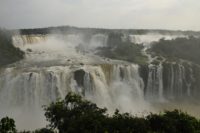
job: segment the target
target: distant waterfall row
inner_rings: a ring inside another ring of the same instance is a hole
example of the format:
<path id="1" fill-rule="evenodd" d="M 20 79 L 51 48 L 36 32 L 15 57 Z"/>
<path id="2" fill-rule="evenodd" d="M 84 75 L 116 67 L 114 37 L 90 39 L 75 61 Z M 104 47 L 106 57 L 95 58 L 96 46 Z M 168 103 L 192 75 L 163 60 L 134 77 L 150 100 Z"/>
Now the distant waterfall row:
<path id="1" fill-rule="evenodd" d="M 147 71 L 148 71 L 148 77 L 146 81 L 145 94 L 145 98 L 149 101 L 155 102 L 183 100 L 187 101 L 188 100 L 198 98 L 193 96 L 200 94 L 199 93 L 198 87 L 197 83 L 196 78 L 198 78 L 193 71 L 193 67 L 191 64 L 183 63 L 178 64 L 176 63 L 171 63 L 167 62 L 169 63 L 161 63 L 157 65 L 150 64 Z"/>

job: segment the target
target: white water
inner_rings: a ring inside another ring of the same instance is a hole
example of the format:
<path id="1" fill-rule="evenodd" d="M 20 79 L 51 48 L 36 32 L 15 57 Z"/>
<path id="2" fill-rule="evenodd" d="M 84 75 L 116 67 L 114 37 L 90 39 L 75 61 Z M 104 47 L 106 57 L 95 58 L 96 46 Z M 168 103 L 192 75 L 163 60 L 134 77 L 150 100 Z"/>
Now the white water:
<path id="1" fill-rule="evenodd" d="M 143 50 L 142 51 L 144 55 L 148 57 L 149 64 L 148 68 L 149 67 L 148 79 L 147 84 L 145 96 L 148 101 L 157 102 L 167 102 L 165 96 L 164 98 L 163 74 L 163 62 L 165 62 L 165 60 L 162 56 L 162 58 L 159 62 L 157 59 L 158 58 L 157 56 L 153 57 L 147 52 L 151 47 L 153 43 L 151 42 L 156 42 L 160 40 L 161 39 L 170 40 L 175 39 L 179 37 L 184 37 L 186 38 L 188 36 L 180 35 L 169 35 L 151 34 L 147 34 L 145 35 L 130 35 L 132 42 L 140 44 L 144 46 Z M 173 66 L 171 72 L 171 77 L 168 78 L 171 79 L 172 79 L 170 84 L 171 88 L 167 88 L 167 93 L 170 89 L 171 93 L 171 94 L 167 96 L 167 99 L 173 99 L 176 97 L 173 95 L 178 94 L 179 97 L 183 97 L 181 95 L 183 94 L 181 90 L 183 89 L 183 81 L 185 80 L 186 74 L 185 76 L 182 72 L 182 69 L 184 69 L 184 66 L 180 65 L 178 65 L 178 74 L 173 72 L 174 71 Z M 155 61 L 159 63 L 157 65 L 153 63 Z M 175 84 L 176 83 L 179 85 L 175 86 Z M 177 77 L 174 79 L 175 75 Z M 189 90 L 188 88 L 188 94 L 189 92 L 190 88 Z"/>
<path id="2" fill-rule="evenodd" d="M 121 112 L 142 113 L 145 111 L 150 110 L 149 105 L 144 99 L 144 84 L 138 72 L 138 65 L 132 64 L 126 62 L 102 58 L 94 55 L 95 49 L 97 47 L 106 45 L 106 41 L 107 37 L 103 35 L 95 35 L 86 41 L 80 35 L 54 35 L 38 37 L 31 36 L 24 37 L 17 36 L 13 37 L 15 46 L 20 48 L 26 52 L 26 58 L 18 63 L 14 64 L 7 68 L 1 70 L 0 75 L 0 98 L 1 116 L 9 115 L 14 118 L 19 129 L 33 129 L 46 126 L 46 124 L 41 106 L 43 105 L 47 105 L 58 98 L 64 98 L 67 93 L 71 91 L 82 94 L 88 99 L 95 103 L 99 106 L 108 108 L 109 113 L 113 113 L 115 109 L 119 109 Z M 75 77 L 75 72 L 83 69 L 84 75 L 79 79 L 83 79 L 83 83 L 81 86 Z M 26 124 L 28 122 L 36 124 Z"/>
<path id="3" fill-rule="evenodd" d="M 142 79 L 139 75 L 139 69 L 138 65 L 116 60 L 105 59 L 94 54 L 97 47 L 106 46 L 108 36 L 99 34 L 86 38 L 82 35 L 61 35 L 57 34 L 44 36 L 40 35 L 34 36 L 13 36 L 14 45 L 18 47 L 26 52 L 26 58 L 23 60 L 4 69 L 0 70 L 0 116 L 8 115 L 16 119 L 17 129 L 33 129 L 46 126 L 46 123 L 41 106 L 43 105 L 47 105 L 58 98 L 63 98 L 70 90 L 83 95 L 87 98 L 101 107 L 107 107 L 111 114 L 116 108 L 123 112 L 130 112 L 134 114 L 143 114 L 149 111 L 155 111 L 151 106 L 149 101 L 158 102 L 166 102 L 166 97 L 164 93 L 163 78 L 163 69 L 162 62 L 158 65 L 149 65 L 150 73 L 149 71 L 146 92 L 144 90 L 144 83 Z M 171 70 L 169 87 L 167 95 L 167 99 L 172 99 L 177 96 L 174 94 L 182 94 L 182 86 L 185 79 L 184 68 L 180 66 L 180 69 L 175 69 L 172 65 Z M 149 58 L 149 64 L 154 60 L 146 51 L 151 45 L 151 41 L 157 41 L 164 37 L 161 35 L 131 35 L 133 41 L 137 43 L 142 43 L 145 47 L 143 51 Z M 81 80 L 80 82 L 75 78 L 75 74 L 78 70 L 84 72 L 78 76 Z M 190 83 L 187 83 L 188 87 L 187 94 L 190 95 Z M 167 36 L 168 40 L 177 37 Z"/>
<path id="4" fill-rule="evenodd" d="M 148 109 L 148 104 L 144 101 L 143 92 L 143 83 L 141 79 L 138 74 L 138 65 L 131 65 L 127 66 L 121 65 L 110 65 L 112 71 L 105 69 L 103 70 L 101 65 L 97 66 L 88 65 L 82 66 L 56 66 L 39 68 L 35 67 L 31 68 L 8 68 L 4 70 L 0 73 L 0 82 L 1 86 L 0 95 L 0 107 L 5 109 L 6 113 L 1 111 L 4 115 L 10 115 L 17 120 L 17 126 L 22 129 L 26 123 L 23 118 L 26 118 L 26 115 L 33 115 L 35 111 L 38 115 L 33 117 L 38 119 L 33 123 L 38 123 L 35 125 L 30 125 L 25 128 L 37 128 L 39 123 L 43 126 L 44 121 L 37 117 L 41 117 L 43 112 L 40 109 L 42 105 L 48 105 L 52 101 L 54 101 L 58 98 L 64 98 L 68 91 L 73 91 L 82 94 L 81 92 L 85 91 L 85 97 L 90 100 L 96 103 L 101 107 L 107 107 L 109 110 L 109 112 L 113 112 L 117 108 L 124 112 L 130 112 L 137 113 Z M 78 70 L 83 69 L 85 72 L 83 79 L 85 81 L 83 86 L 78 85 L 74 78 L 74 71 Z M 110 78 L 110 82 L 107 82 L 105 73 L 103 72 L 106 71 L 112 74 L 108 78 Z M 123 71 L 124 77 L 120 76 L 121 71 Z M 7 112 L 7 110 L 12 110 L 11 112 Z M 13 111 L 13 109 L 18 111 Z"/>

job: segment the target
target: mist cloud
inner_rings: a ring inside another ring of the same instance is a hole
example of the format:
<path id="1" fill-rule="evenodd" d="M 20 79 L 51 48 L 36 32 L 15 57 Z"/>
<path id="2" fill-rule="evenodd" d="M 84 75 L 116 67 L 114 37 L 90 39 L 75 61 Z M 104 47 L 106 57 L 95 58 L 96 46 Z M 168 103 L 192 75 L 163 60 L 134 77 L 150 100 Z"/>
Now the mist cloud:
<path id="1" fill-rule="evenodd" d="M 88 27 L 111 28 L 139 28 L 162 29 L 171 29 L 194 30 L 200 30 L 200 13 L 199 15 L 200 7 L 200 1 L 196 0 L 0 0 L 0 26 L 7 28 L 24 28 L 45 27 L 49 26 L 70 25 L 82 27 Z"/>

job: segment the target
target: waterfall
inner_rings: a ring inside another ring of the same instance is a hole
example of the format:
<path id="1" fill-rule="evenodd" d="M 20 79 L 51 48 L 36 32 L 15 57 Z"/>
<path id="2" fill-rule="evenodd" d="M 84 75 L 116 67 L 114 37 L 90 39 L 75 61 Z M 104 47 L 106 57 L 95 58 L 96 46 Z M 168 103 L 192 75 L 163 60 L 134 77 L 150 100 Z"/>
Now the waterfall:
<path id="1" fill-rule="evenodd" d="M 102 95 L 114 95 L 112 91 L 111 92 L 113 86 L 117 86 L 115 88 L 121 85 L 121 88 L 137 88 L 135 91 L 139 99 L 146 99 L 147 101 L 158 102 L 163 102 L 166 100 L 171 100 L 180 99 L 186 96 L 191 97 L 193 92 L 191 87 L 192 87 L 194 79 L 192 69 L 191 67 L 182 65 L 180 62 L 179 64 L 169 63 L 166 68 L 166 64 L 163 59 L 159 61 L 156 57 L 152 57 L 147 51 L 151 46 L 151 42 L 156 41 L 162 38 L 168 39 L 168 40 L 180 37 L 176 35 L 172 36 L 162 35 L 157 34 L 137 35 L 129 35 L 132 42 L 144 45 L 143 54 L 147 56 L 149 60 L 147 80 L 145 84 L 141 82 L 143 82 L 137 71 L 135 66 L 130 67 L 130 63 L 128 66 L 124 65 L 112 65 L 101 58 L 94 56 L 95 48 L 107 46 L 107 36 L 103 34 L 98 34 L 87 36 L 80 34 L 69 34 L 63 35 L 57 34 L 42 36 L 44 35 L 32 35 L 14 36 L 13 38 L 14 44 L 24 50 L 29 48 L 35 51 L 29 54 L 25 62 L 28 60 L 27 64 L 32 64 L 32 62 L 39 61 L 33 64 L 42 64 L 51 66 L 53 64 L 58 66 L 69 65 L 74 65 L 81 61 L 81 64 L 100 64 L 98 70 L 97 68 L 93 74 L 89 69 L 84 67 L 81 74 L 75 75 L 76 80 L 71 79 L 71 84 L 67 86 L 67 84 L 62 83 L 64 79 L 59 75 L 55 75 L 54 71 L 46 75 L 49 79 L 44 78 L 45 82 L 52 82 L 52 84 L 45 88 L 57 88 L 56 92 L 51 91 L 52 95 L 50 97 L 55 100 L 56 98 L 55 94 L 64 96 L 67 93 L 62 94 L 64 91 L 59 88 L 68 88 L 65 90 L 69 91 L 72 90 L 88 96 L 92 95 L 97 98 L 94 94 L 97 92 Z M 27 87 L 31 84 L 38 82 L 38 80 L 44 74 L 40 74 L 31 72 L 31 78 L 36 79 L 31 83 L 26 85 Z M 106 88 L 107 91 L 98 92 L 98 88 Z M 82 77 L 82 80 L 77 82 L 78 78 Z M 58 63 L 58 61 L 62 56 L 62 61 Z M 38 85 L 42 86 L 41 82 L 36 84 Z M 108 101 L 113 102 L 110 98 Z M 158 64 L 154 64 L 154 62 L 158 62 Z M 134 76 L 139 78 L 136 79 L 135 80 Z M 23 46 L 19 45 L 23 43 Z M 124 84 L 127 87 L 123 87 Z M 53 54 L 54 58 L 51 57 Z M 55 47 L 55 43 L 57 46 Z M 119 62 L 116 64 L 120 64 Z M 105 104 L 99 103 L 103 105 Z M 107 93 L 109 94 L 102 94 Z"/>
<path id="2" fill-rule="evenodd" d="M 28 44 L 33 44 L 43 42 L 46 40 L 46 36 L 45 35 L 41 35 L 40 34 L 36 35 L 16 35 L 12 37 L 13 41 L 15 46 L 20 47 L 21 47 Z"/>
<path id="3" fill-rule="evenodd" d="M 191 86 L 195 84 L 194 81 L 195 78 L 194 77 L 193 71 L 190 65 L 186 64 L 176 64 L 169 62 L 167 63 L 165 63 L 157 65 L 150 64 L 149 67 L 148 79 L 147 84 L 145 95 L 145 97 L 148 101 L 157 102 L 164 102 L 167 100 L 174 101 L 178 100 L 182 100 L 187 99 L 187 100 L 191 99 L 192 90 Z"/>
<path id="4" fill-rule="evenodd" d="M 87 99 L 95 103 L 99 106 L 108 108 L 109 113 L 113 113 L 118 108 L 121 112 L 142 113 L 145 111 L 155 111 L 153 107 L 154 103 L 173 103 L 174 101 L 192 98 L 194 95 L 198 97 L 197 90 L 199 86 L 195 86 L 197 83 L 196 76 L 197 78 L 196 71 L 190 63 L 180 62 L 176 63 L 167 61 L 163 58 L 159 60 L 158 57 L 152 57 L 148 52 L 152 41 L 157 41 L 164 36 L 162 35 L 153 36 L 155 35 L 130 35 L 133 42 L 140 43 L 144 46 L 143 54 L 147 56 L 149 61 L 144 70 L 139 71 L 142 66 L 135 64 L 117 60 L 106 59 L 95 55 L 96 48 L 107 46 L 107 35 L 99 34 L 88 36 L 79 34 L 54 35 L 33 35 L 13 36 L 13 41 L 15 46 L 18 47 L 26 52 L 26 58 L 16 64 L 12 64 L 5 68 L 0 68 L 0 115 L 3 116 L 7 115 L 13 117 L 16 121 L 17 126 L 23 130 L 25 126 L 28 129 L 33 129 L 43 127 L 47 124 L 46 123 L 41 106 L 46 105 L 58 99 L 63 99 L 67 93 L 72 91 L 81 95 Z M 172 39 L 176 37 L 168 36 L 167 39 Z M 27 126 L 26 120 L 34 124 L 28 124 Z M 140 73 L 144 71 L 144 75 Z"/>
<path id="5" fill-rule="evenodd" d="M 191 96 L 192 92 L 192 88 L 190 87 L 195 84 L 194 81 L 195 81 L 193 72 L 192 67 L 190 64 L 178 64 L 168 63 L 170 64 L 165 64 L 164 70 L 163 74 L 164 72 L 165 77 L 164 81 L 165 93 L 165 97 L 168 97 L 166 98 L 172 100 L 181 99 L 188 99 L 192 98 Z"/>
<path id="6" fill-rule="evenodd" d="M 152 56 L 149 52 L 148 54 L 148 49 L 151 48 L 152 42 L 157 41 L 158 41 L 162 38 L 169 40 L 174 39 L 178 37 L 188 37 L 186 36 L 176 36 L 178 35 L 171 36 L 155 34 L 149 34 L 145 35 L 130 35 L 131 41 L 135 43 L 137 43 L 144 46 L 144 48 L 142 51 L 143 54 L 148 57 L 149 64 L 148 67 L 148 76 L 145 87 L 145 99 L 152 102 L 166 102 L 170 100 L 175 101 L 177 100 L 190 99 L 193 92 L 191 86 L 194 85 L 194 80 L 195 80 L 192 67 L 191 68 L 191 63 L 187 62 L 178 62 L 176 63 L 168 61 L 163 57 Z"/>
<path id="7" fill-rule="evenodd" d="M 147 100 L 156 102 L 160 102 L 164 101 L 165 98 L 163 96 L 163 68 L 161 63 L 158 65 L 154 65 L 150 64 L 149 67 L 149 73 L 147 83 L 147 87 L 145 95 L 146 96 Z"/>
<path id="8" fill-rule="evenodd" d="M 25 68 L 17 67 L 6 68 L 0 72 L 0 107 L 6 110 L 11 110 L 17 108 L 20 113 L 21 110 L 24 114 L 15 114 L 4 112 L 6 114 L 12 116 L 18 121 L 19 117 L 20 116 L 29 112 L 38 112 L 43 113 L 41 110 L 41 106 L 46 105 L 55 100 L 59 98 L 63 99 L 68 92 L 73 91 L 82 95 L 87 99 L 95 103 L 99 106 L 108 108 L 109 112 L 113 113 L 115 109 L 119 109 L 123 112 L 131 112 L 136 113 L 141 112 L 148 109 L 148 105 L 144 98 L 143 90 L 144 84 L 138 73 L 138 66 L 133 64 L 127 65 L 107 64 L 107 68 L 103 63 L 102 65 L 66 66 L 36 67 L 29 67 Z M 21 123 L 21 127 L 22 125 L 25 123 Z M 110 80 L 106 79 L 110 78 Z"/>

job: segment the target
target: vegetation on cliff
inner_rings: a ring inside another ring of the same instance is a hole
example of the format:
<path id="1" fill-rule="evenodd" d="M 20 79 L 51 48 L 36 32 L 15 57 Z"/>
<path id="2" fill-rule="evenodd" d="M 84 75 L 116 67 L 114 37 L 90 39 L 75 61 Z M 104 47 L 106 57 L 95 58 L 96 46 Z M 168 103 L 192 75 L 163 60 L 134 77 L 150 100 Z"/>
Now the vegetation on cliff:
<path id="1" fill-rule="evenodd" d="M 23 53 L 19 48 L 14 47 L 12 43 L 12 36 L 10 32 L 6 30 L 1 30 L 0 28 L 0 66 L 2 66 L 13 63 L 22 59 L 23 59 L 24 55 L 24 51 Z"/>
<path id="2" fill-rule="evenodd" d="M 162 39 L 158 42 L 154 42 L 151 49 L 150 48 L 150 52 L 154 55 L 166 57 L 168 59 L 173 60 L 182 59 L 187 60 L 193 62 L 197 64 L 200 64 L 200 59 L 199 61 L 200 53 L 200 38 L 192 37 L 192 36 L 188 38 L 178 38 L 171 40 L 166 40 Z"/>
<path id="3" fill-rule="evenodd" d="M 105 47 L 100 47 L 99 50 L 98 54 L 105 57 L 113 59 L 122 60 L 139 64 L 146 64 L 147 58 L 147 57 L 142 54 L 142 52 L 143 46 L 141 45 L 136 44 L 132 43 L 128 37 L 126 38 L 120 33 L 113 33 L 115 32 L 108 34 L 107 46 Z"/>
<path id="4" fill-rule="evenodd" d="M 107 34 L 115 32 L 116 33 L 124 33 L 129 34 L 142 35 L 150 33 L 154 33 L 159 34 L 157 33 L 164 35 L 175 35 L 179 34 L 186 35 L 200 35 L 200 32 L 192 31 L 186 31 L 164 30 L 158 30 L 136 29 L 112 29 L 94 28 L 82 28 L 71 26 L 59 26 L 57 27 L 49 27 L 45 28 L 27 29 L 20 29 L 20 33 L 23 35 L 38 34 L 49 34 L 53 32 L 51 31 L 59 31 L 59 33 L 67 33 L 71 34 L 72 33 L 77 34 L 75 33 L 80 33 L 101 34 Z"/>

